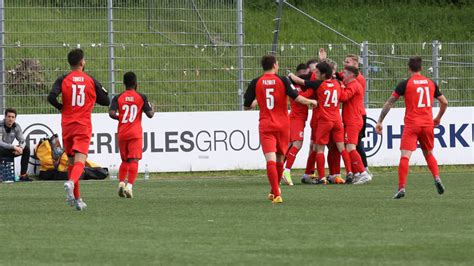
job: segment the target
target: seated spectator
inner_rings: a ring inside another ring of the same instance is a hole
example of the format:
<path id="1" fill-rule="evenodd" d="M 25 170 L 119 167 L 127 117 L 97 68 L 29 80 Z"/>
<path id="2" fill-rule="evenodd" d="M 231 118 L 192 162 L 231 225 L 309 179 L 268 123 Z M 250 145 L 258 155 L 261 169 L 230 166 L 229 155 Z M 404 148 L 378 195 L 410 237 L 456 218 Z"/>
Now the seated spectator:
<path id="1" fill-rule="evenodd" d="M 22 130 L 16 122 L 17 112 L 14 108 L 7 108 L 5 111 L 5 115 L 4 119 L 0 121 L 0 157 L 4 158 L 9 157 L 13 158 L 21 155 L 21 162 L 20 181 L 33 181 L 27 176 L 27 171 L 29 162 L 30 152 L 30 148 L 26 145 Z M 18 145 L 13 145 L 13 142 L 16 138 L 18 141 Z"/>

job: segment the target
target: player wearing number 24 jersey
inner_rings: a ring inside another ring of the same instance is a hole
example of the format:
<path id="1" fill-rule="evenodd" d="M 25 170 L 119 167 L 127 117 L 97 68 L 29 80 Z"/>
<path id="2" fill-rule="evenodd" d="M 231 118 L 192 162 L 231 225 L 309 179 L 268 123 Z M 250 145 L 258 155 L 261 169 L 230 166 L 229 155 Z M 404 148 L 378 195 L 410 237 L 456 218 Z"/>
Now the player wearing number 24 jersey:
<path id="1" fill-rule="evenodd" d="M 411 57 L 408 62 L 408 66 L 412 76 L 407 80 L 401 82 L 397 87 L 390 98 L 386 102 L 380 114 L 376 128 L 377 134 L 382 134 L 382 124 L 383 120 L 388 113 L 390 109 L 400 96 L 404 97 L 406 111 L 404 120 L 405 124 L 402 135 L 400 148 L 401 150 L 401 157 L 398 171 L 399 177 L 399 186 L 394 198 L 398 199 L 405 196 L 406 179 L 408 174 L 409 162 L 412 152 L 417 149 L 417 143 L 419 142 L 427 163 L 428 167 L 432 173 L 438 193 L 443 194 L 445 189 L 440 179 L 437 161 L 432 153 L 434 146 L 434 126 L 439 125 L 441 119 L 447 108 L 448 103 L 446 98 L 442 95 L 436 83 L 420 74 L 422 67 L 422 61 L 421 57 Z M 435 97 L 440 103 L 440 109 L 438 115 L 433 119 L 432 107 Z"/>
<path id="2" fill-rule="evenodd" d="M 138 162 L 142 157 L 143 138 L 142 121 L 142 113 L 144 112 L 149 118 L 153 117 L 154 113 L 153 109 L 147 98 L 144 94 L 137 92 L 137 78 L 134 72 L 127 72 L 124 76 L 124 83 L 126 90 L 113 98 L 109 111 L 109 116 L 113 119 L 118 120 L 118 143 L 122 162 L 120 166 L 118 177 L 119 177 L 119 187 L 118 192 L 120 197 L 133 198 L 132 188 L 138 173 Z M 128 184 L 124 183 L 128 177 Z"/>
<path id="3" fill-rule="evenodd" d="M 86 160 L 89 148 L 92 132 L 91 115 L 95 103 L 106 106 L 110 103 L 107 92 L 98 81 L 83 72 L 85 64 L 84 54 L 82 50 L 78 49 L 74 49 L 68 53 L 68 61 L 72 71 L 68 74 L 57 79 L 48 97 L 48 101 L 61 112 L 62 121 L 61 122 L 62 128 L 63 146 L 68 157 L 68 171 L 69 181 L 65 182 L 64 186 L 68 203 L 72 206 L 75 206 L 77 210 L 84 210 L 87 205 L 85 204 L 80 196 L 79 180 L 84 170 L 84 164 Z M 62 103 L 58 102 L 57 97 L 62 94 Z"/>
<path id="4" fill-rule="evenodd" d="M 263 152 L 267 162 L 267 174 L 271 187 L 271 191 L 268 198 L 274 203 L 281 203 L 283 202 L 279 185 L 282 177 L 283 169 L 283 163 L 288 147 L 290 139 L 288 110 L 287 103 L 287 96 L 289 96 L 297 102 L 306 105 L 315 105 L 318 103 L 314 100 L 310 100 L 298 94 L 298 92 L 286 77 L 281 77 L 277 75 L 279 67 L 276 57 L 272 55 L 266 55 L 262 57 L 261 62 L 264 74 L 251 82 L 244 96 L 245 101 L 244 106 L 246 110 L 253 109 L 258 104 L 260 108 L 259 119 L 259 134 Z"/>

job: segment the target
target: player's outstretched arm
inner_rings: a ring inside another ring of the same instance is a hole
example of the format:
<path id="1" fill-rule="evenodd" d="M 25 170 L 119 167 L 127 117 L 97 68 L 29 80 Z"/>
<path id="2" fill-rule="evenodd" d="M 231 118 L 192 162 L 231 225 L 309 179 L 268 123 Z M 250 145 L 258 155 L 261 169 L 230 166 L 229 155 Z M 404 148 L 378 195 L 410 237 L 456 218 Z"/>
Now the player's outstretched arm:
<path id="1" fill-rule="evenodd" d="M 299 77 L 292 73 L 290 73 L 289 72 L 288 77 L 293 83 L 300 85 L 304 85 L 303 86 L 305 85 L 305 80 Z"/>
<path id="2" fill-rule="evenodd" d="M 53 85 L 51 90 L 49 94 L 47 99 L 50 104 L 60 111 L 62 111 L 61 110 L 63 106 L 57 99 L 57 98 L 61 92 L 61 88 L 63 80 L 64 80 L 64 76 L 62 76 L 57 79 Z"/>
<path id="3" fill-rule="evenodd" d="M 382 134 L 382 128 L 383 130 L 382 124 L 384 119 L 394 104 L 398 99 L 398 97 L 396 97 L 393 95 L 391 95 L 389 99 L 386 101 L 380 114 L 378 120 L 376 127 L 376 130 L 377 134 Z"/>
<path id="4" fill-rule="evenodd" d="M 309 99 L 304 97 L 300 95 L 295 98 L 295 100 L 296 102 L 303 105 L 306 105 L 313 108 L 317 106 L 318 102 L 317 101 L 313 99 Z"/>
<path id="5" fill-rule="evenodd" d="M 446 111 L 448 106 L 448 102 L 447 98 L 443 95 L 442 95 L 438 97 L 437 98 L 438 102 L 439 100 L 440 105 L 440 109 L 437 115 L 434 119 L 434 124 L 435 126 L 439 125 L 442 117 Z"/>

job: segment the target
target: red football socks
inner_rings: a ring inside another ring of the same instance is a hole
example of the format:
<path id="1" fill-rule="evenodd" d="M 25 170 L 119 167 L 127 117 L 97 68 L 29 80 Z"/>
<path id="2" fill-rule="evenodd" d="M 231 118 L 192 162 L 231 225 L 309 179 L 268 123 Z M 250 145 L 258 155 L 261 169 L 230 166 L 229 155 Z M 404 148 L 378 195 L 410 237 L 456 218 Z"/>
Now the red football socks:
<path id="1" fill-rule="evenodd" d="M 73 193 L 75 198 L 78 199 L 80 198 L 80 189 L 79 180 L 82 175 L 84 171 L 84 163 L 80 162 L 75 162 L 75 163 L 72 167 L 68 166 L 69 180 L 72 181 L 74 184 L 74 188 Z"/>
<path id="2" fill-rule="evenodd" d="M 437 161 L 433 155 L 433 154 L 429 153 L 431 154 L 426 155 L 425 157 L 428 167 L 430 170 L 433 176 L 433 178 L 435 178 L 439 177 L 439 172 L 438 165 Z"/>
<path id="3" fill-rule="evenodd" d="M 275 197 L 280 196 L 279 184 L 278 179 L 278 174 L 277 170 L 276 163 L 275 161 L 267 161 L 267 167 L 266 165 L 267 171 L 267 175 L 269 182 L 271 186 L 271 192 Z"/>
<path id="4" fill-rule="evenodd" d="M 125 182 L 125 180 L 127 176 L 129 169 L 129 162 L 123 161 L 122 162 L 119 169 L 118 177 L 120 182 Z"/>
<path id="5" fill-rule="evenodd" d="M 316 152 L 312 150 L 311 150 L 308 156 L 307 163 L 306 167 L 305 174 L 310 175 L 313 171 L 314 173 L 315 168 L 316 158 Z"/>
<path id="6" fill-rule="evenodd" d="M 294 163 L 296 156 L 299 151 L 295 146 L 291 146 L 291 147 L 288 151 L 286 155 L 286 167 L 287 169 L 291 169 Z"/>
<path id="7" fill-rule="evenodd" d="M 284 168 L 284 164 L 281 162 L 276 162 L 276 166 L 278 177 L 278 182 L 280 185 L 281 181 Z"/>
<path id="8" fill-rule="evenodd" d="M 409 158 L 404 156 L 400 158 L 399 169 L 398 167 L 399 182 L 399 186 L 398 188 L 399 190 L 406 187 L 406 181 L 409 169 Z"/>
<path id="9" fill-rule="evenodd" d="M 357 150 L 353 150 L 349 152 L 349 153 L 351 160 L 352 165 L 352 169 L 354 173 L 361 173 L 365 171 L 365 166 L 364 168 L 363 163 L 360 155 Z"/>
<path id="10" fill-rule="evenodd" d="M 324 153 L 318 153 L 316 154 L 317 170 L 319 179 L 325 177 L 325 160 Z"/>
<path id="11" fill-rule="evenodd" d="M 343 159 L 346 172 L 346 174 L 351 173 L 352 171 L 351 162 L 349 154 L 347 151 L 348 150 L 344 150 L 340 153 Z"/>
<path id="12" fill-rule="evenodd" d="M 69 180 L 73 182 L 74 184 L 78 182 L 80 178 L 84 171 L 84 163 L 80 162 L 75 162 L 75 163 L 71 171 L 71 173 L 69 177 Z"/>
<path id="13" fill-rule="evenodd" d="M 132 185 L 133 185 L 137 177 L 138 173 L 138 161 L 133 160 L 128 163 L 128 183 Z"/>

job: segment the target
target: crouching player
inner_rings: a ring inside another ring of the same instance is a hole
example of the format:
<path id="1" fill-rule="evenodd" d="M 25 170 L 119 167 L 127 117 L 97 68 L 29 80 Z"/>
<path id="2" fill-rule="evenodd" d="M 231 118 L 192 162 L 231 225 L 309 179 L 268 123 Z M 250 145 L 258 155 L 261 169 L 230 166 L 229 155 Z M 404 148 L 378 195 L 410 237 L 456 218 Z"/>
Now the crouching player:
<path id="1" fill-rule="evenodd" d="M 308 107 L 304 105 L 298 103 L 292 99 L 290 99 L 291 112 L 289 116 L 290 118 L 290 146 L 286 155 L 286 160 L 285 169 L 283 173 L 283 180 L 286 185 L 292 186 L 293 182 L 291 176 L 291 170 L 294 162 L 298 153 L 302 146 L 304 137 L 304 132 L 306 121 L 308 117 Z M 307 64 L 302 63 L 297 66 L 297 75 L 304 79 L 308 79 L 310 70 Z M 298 91 L 298 94 L 304 97 L 309 98 L 313 96 L 313 89 L 298 85 L 295 85 Z"/>
<path id="2" fill-rule="evenodd" d="M 267 198 L 274 203 L 282 203 L 281 191 L 279 186 L 283 171 L 283 164 L 290 140 L 289 131 L 289 121 L 287 103 L 287 96 L 289 96 L 297 102 L 306 105 L 317 105 L 316 100 L 311 100 L 299 95 L 297 91 L 287 78 L 283 78 L 277 75 L 279 67 L 276 57 L 272 55 L 266 55 L 262 57 L 261 62 L 264 74 L 254 79 L 249 85 L 244 97 L 244 106 L 246 111 L 254 108 L 258 104 L 260 108 L 259 119 L 259 135 L 262 148 L 266 161 L 266 166 L 268 179 L 271 186 L 271 191 Z"/>
<path id="3" fill-rule="evenodd" d="M 118 126 L 118 139 L 120 154 L 122 162 L 119 169 L 119 184 L 118 193 L 120 197 L 133 198 L 133 185 L 138 173 L 138 162 L 142 157 L 143 132 L 141 123 L 142 119 L 142 112 L 146 113 L 147 117 L 152 118 L 154 114 L 153 108 L 144 94 L 137 92 L 137 79 L 135 73 L 131 72 L 127 72 L 124 76 L 124 83 L 126 90 L 113 98 L 109 111 L 110 117 L 119 121 Z M 128 177 L 127 184 L 124 183 Z"/>

